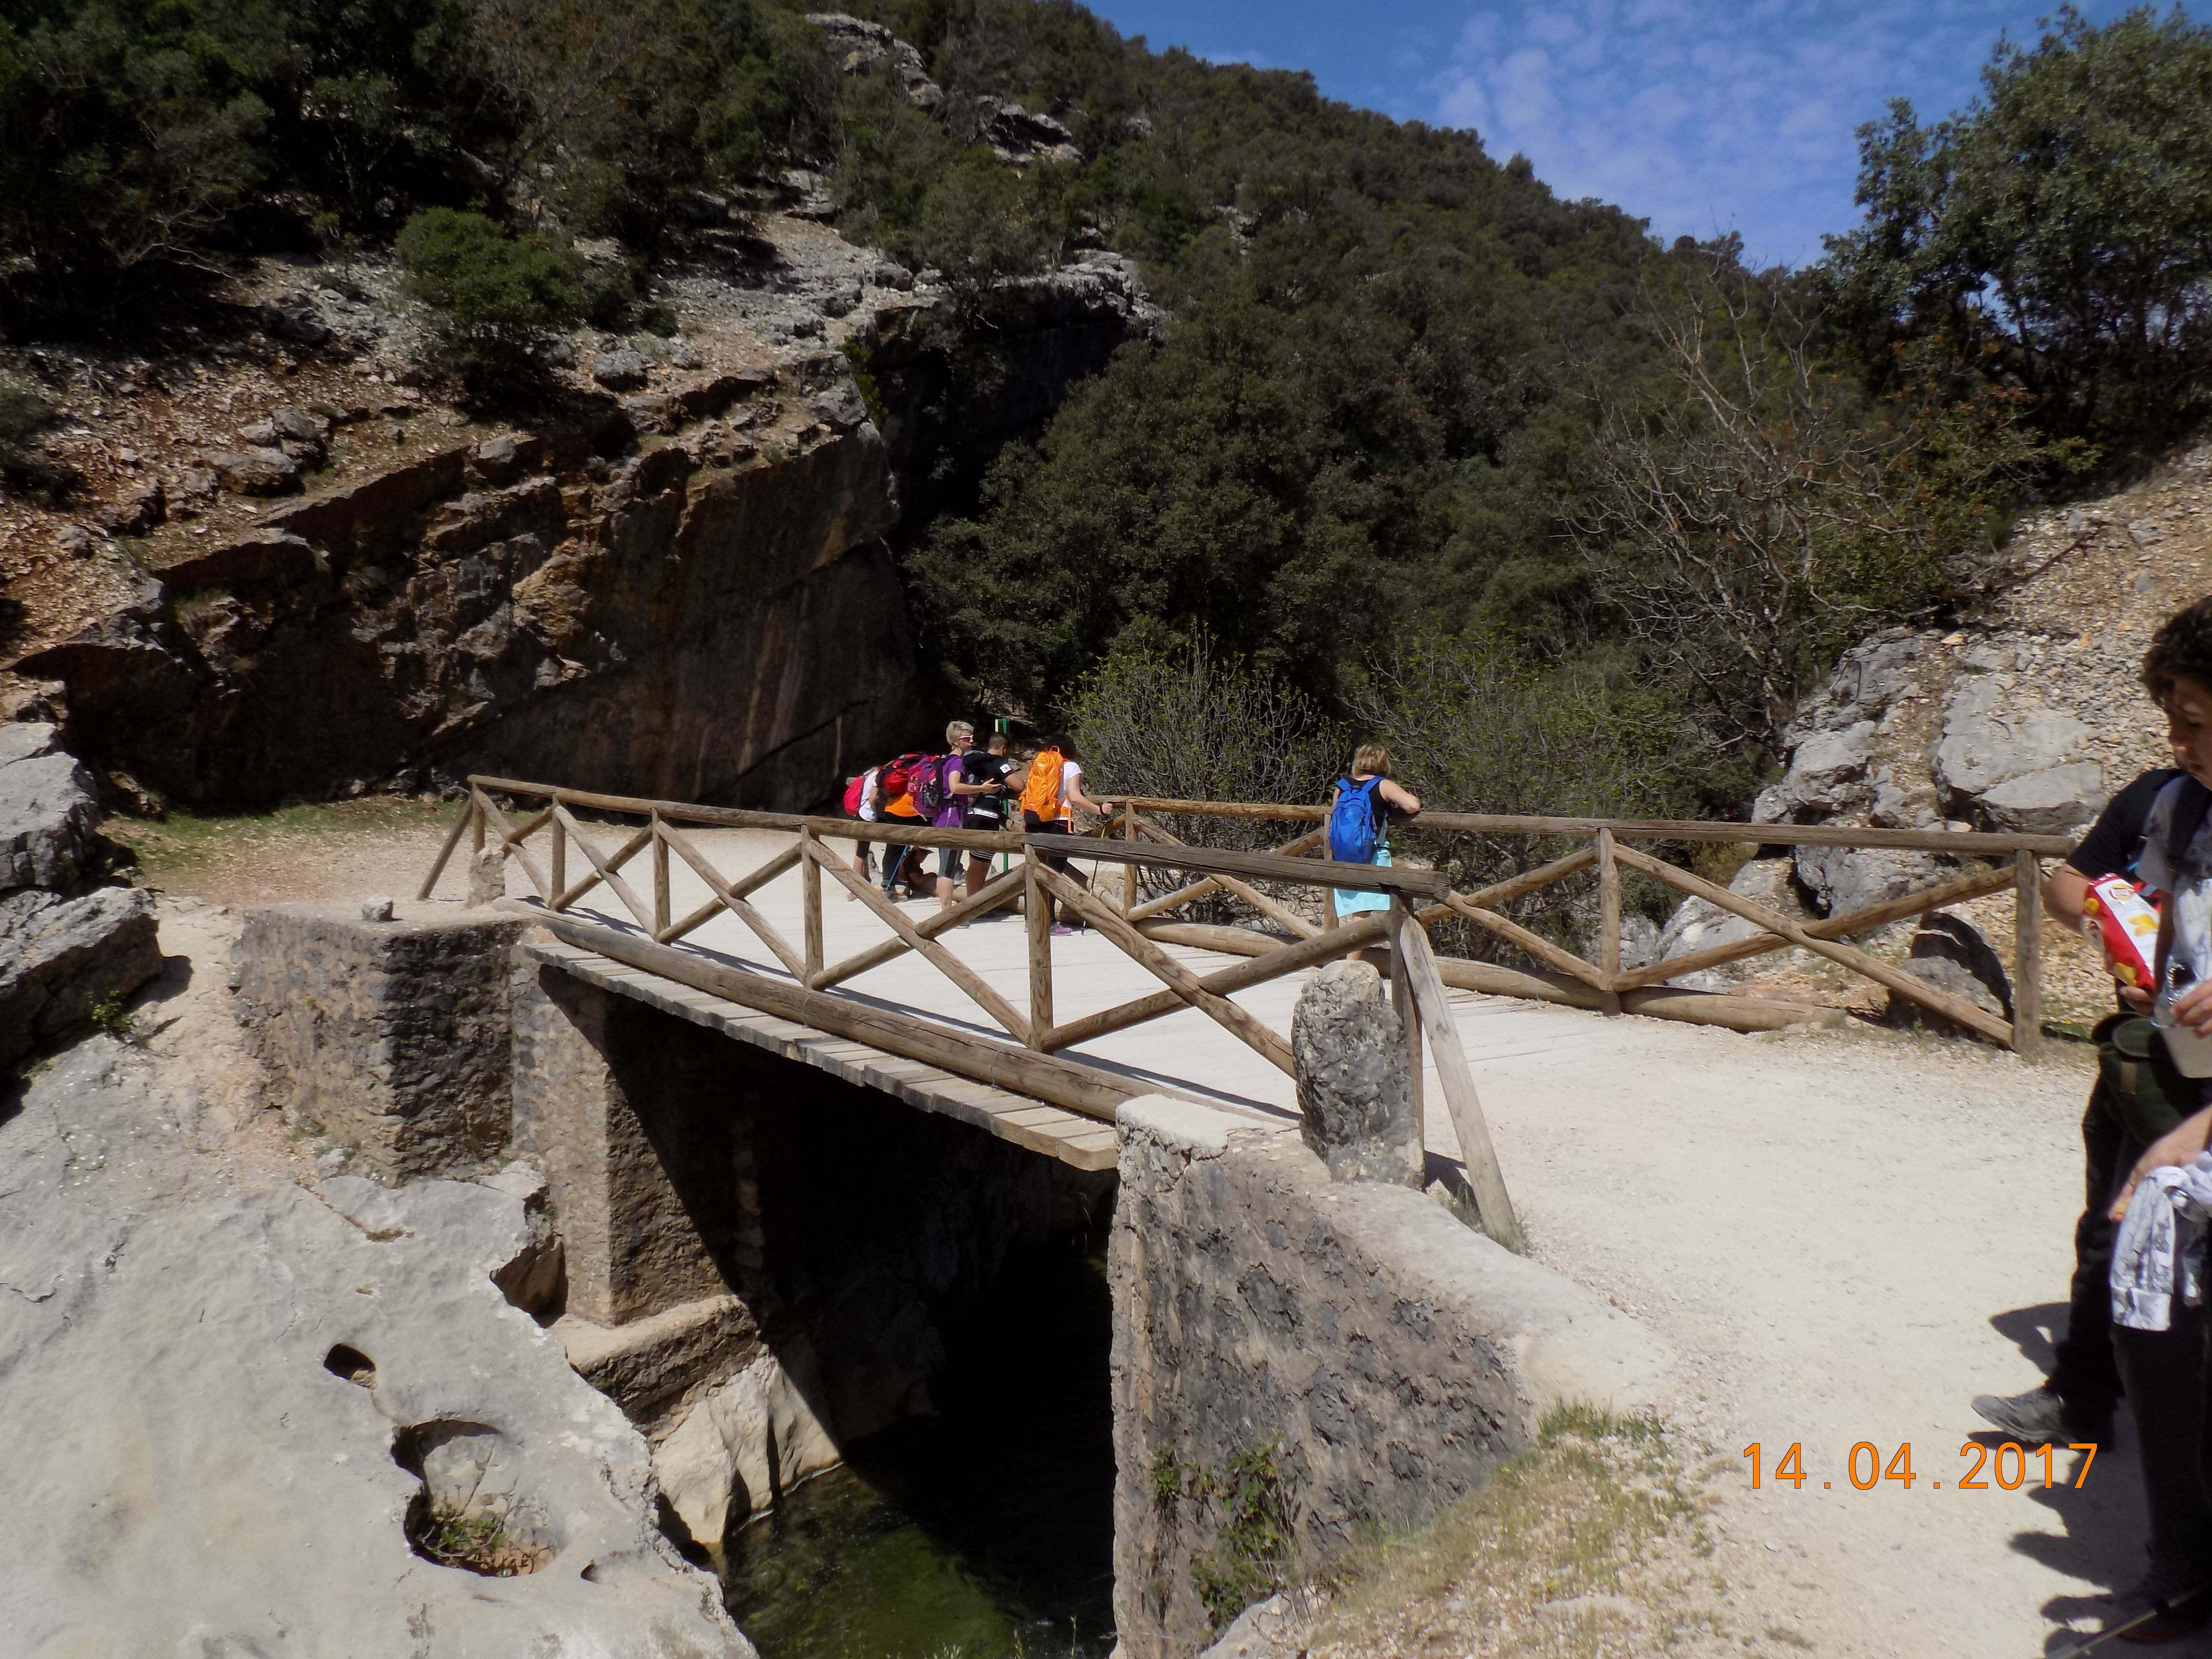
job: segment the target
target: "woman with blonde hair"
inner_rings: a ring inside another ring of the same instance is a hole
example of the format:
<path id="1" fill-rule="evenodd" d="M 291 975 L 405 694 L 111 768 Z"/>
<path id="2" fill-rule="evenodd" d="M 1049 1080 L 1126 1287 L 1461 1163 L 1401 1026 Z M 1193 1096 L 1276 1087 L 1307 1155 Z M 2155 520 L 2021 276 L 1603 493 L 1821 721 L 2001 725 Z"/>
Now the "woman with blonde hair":
<path id="1" fill-rule="evenodd" d="M 1327 824 L 1329 856 L 1335 861 L 1389 866 L 1391 861 L 1385 835 L 1391 815 L 1411 819 L 1421 811 L 1420 800 L 1391 780 L 1392 759 L 1386 747 L 1370 741 L 1358 747 L 1349 773 L 1334 787 Z M 1388 911 L 1389 897 L 1382 893 L 1338 889 L 1331 890 L 1334 914 L 1339 921 L 1365 913 Z M 1350 953 L 1352 961 L 1366 961 L 1365 950 Z"/>

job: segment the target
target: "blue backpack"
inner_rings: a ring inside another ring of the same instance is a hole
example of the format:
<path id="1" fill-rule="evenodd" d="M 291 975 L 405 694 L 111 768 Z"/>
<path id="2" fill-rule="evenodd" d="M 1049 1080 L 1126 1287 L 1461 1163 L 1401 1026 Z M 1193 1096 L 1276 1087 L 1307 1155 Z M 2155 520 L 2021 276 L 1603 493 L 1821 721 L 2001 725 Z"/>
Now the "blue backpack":
<path id="1" fill-rule="evenodd" d="M 1372 862 L 1378 839 L 1378 814 L 1375 793 L 1382 780 L 1378 776 L 1356 783 L 1347 778 L 1338 780 L 1338 797 L 1328 822 L 1328 842 L 1331 858 L 1336 861 L 1364 865 Z"/>

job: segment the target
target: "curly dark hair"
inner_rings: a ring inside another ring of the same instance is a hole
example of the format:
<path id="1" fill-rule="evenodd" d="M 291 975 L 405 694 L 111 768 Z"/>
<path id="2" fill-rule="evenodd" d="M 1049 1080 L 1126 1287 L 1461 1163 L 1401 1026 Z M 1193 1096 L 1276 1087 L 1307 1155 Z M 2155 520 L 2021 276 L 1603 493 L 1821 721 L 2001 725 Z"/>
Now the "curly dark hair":
<path id="1" fill-rule="evenodd" d="M 2141 679 L 2154 701 L 2164 703 L 2177 680 L 2185 678 L 2212 691 L 2212 596 L 2204 597 L 2172 617 L 2159 627 L 2143 659 Z"/>

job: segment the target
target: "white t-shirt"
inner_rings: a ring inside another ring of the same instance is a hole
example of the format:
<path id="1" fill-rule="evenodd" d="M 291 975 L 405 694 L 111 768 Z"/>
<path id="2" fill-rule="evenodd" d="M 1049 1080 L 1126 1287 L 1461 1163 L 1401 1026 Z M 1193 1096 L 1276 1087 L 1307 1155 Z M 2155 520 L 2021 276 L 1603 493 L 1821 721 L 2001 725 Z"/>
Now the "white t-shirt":
<path id="1" fill-rule="evenodd" d="M 2136 870 L 2146 885 L 2167 893 L 2173 920 L 2171 961 L 2185 965 L 2196 981 L 2212 979 L 2212 813 L 2197 830 L 2177 865 L 2166 856 L 2174 814 L 2179 810 L 2187 777 L 2170 781 L 2155 799 L 2145 823 L 2145 844 Z"/>
<path id="2" fill-rule="evenodd" d="M 876 790 L 879 768 L 874 768 L 866 773 L 862 781 L 858 817 L 864 821 L 873 822 L 879 821 L 876 801 Z"/>
<path id="3" fill-rule="evenodd" d="M 1059 813 L 1054 821 L 1072 821 L 1073 812 L 1069 799 L 1083 777 L 1083 769 L 1078 762 L 1064 760 L 1061 770 Z"/>

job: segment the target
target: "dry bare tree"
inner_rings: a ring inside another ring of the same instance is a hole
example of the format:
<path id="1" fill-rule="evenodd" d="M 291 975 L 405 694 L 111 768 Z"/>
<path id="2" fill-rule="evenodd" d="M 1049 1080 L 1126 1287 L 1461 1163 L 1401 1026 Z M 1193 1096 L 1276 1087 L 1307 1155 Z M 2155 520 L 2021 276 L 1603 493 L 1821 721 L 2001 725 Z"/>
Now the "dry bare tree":
<path id="1" fill-rule="evenodd" d="M 617 105 L 623 76 L 664 26 L 655 17 L 656 0 L 471 0 L 471 11 L 485 72 L 514 103 L 517 128 L 498 172 L 502 186 L 510 185 L 556 148 L 582 153 L 592 132 Z"/>
<path id="2" fill-rule="evenodd" d="M 1832 652 L 1871 629 L 1951 603 L 1987 578 L 1994 512 L 2007 485 L 2021 477 L 2033 445 L 2006 435 L 2000 410 L 1949 403 L 1930 385 L 1875 406 L 1814 359 L 1814 320 L 1714 258 L 1689 264 L 1682 292 L 1662 301 L 1646 289 L 1644 324 L 1662 349 L 1660 385 L 1603 402 L 1594 468 L 1570 522 L 1604 593 L 1622 610 L 1651 666 L 1695 688 L 1701 713 L 1722 744 L 1771 744 Z"/>

